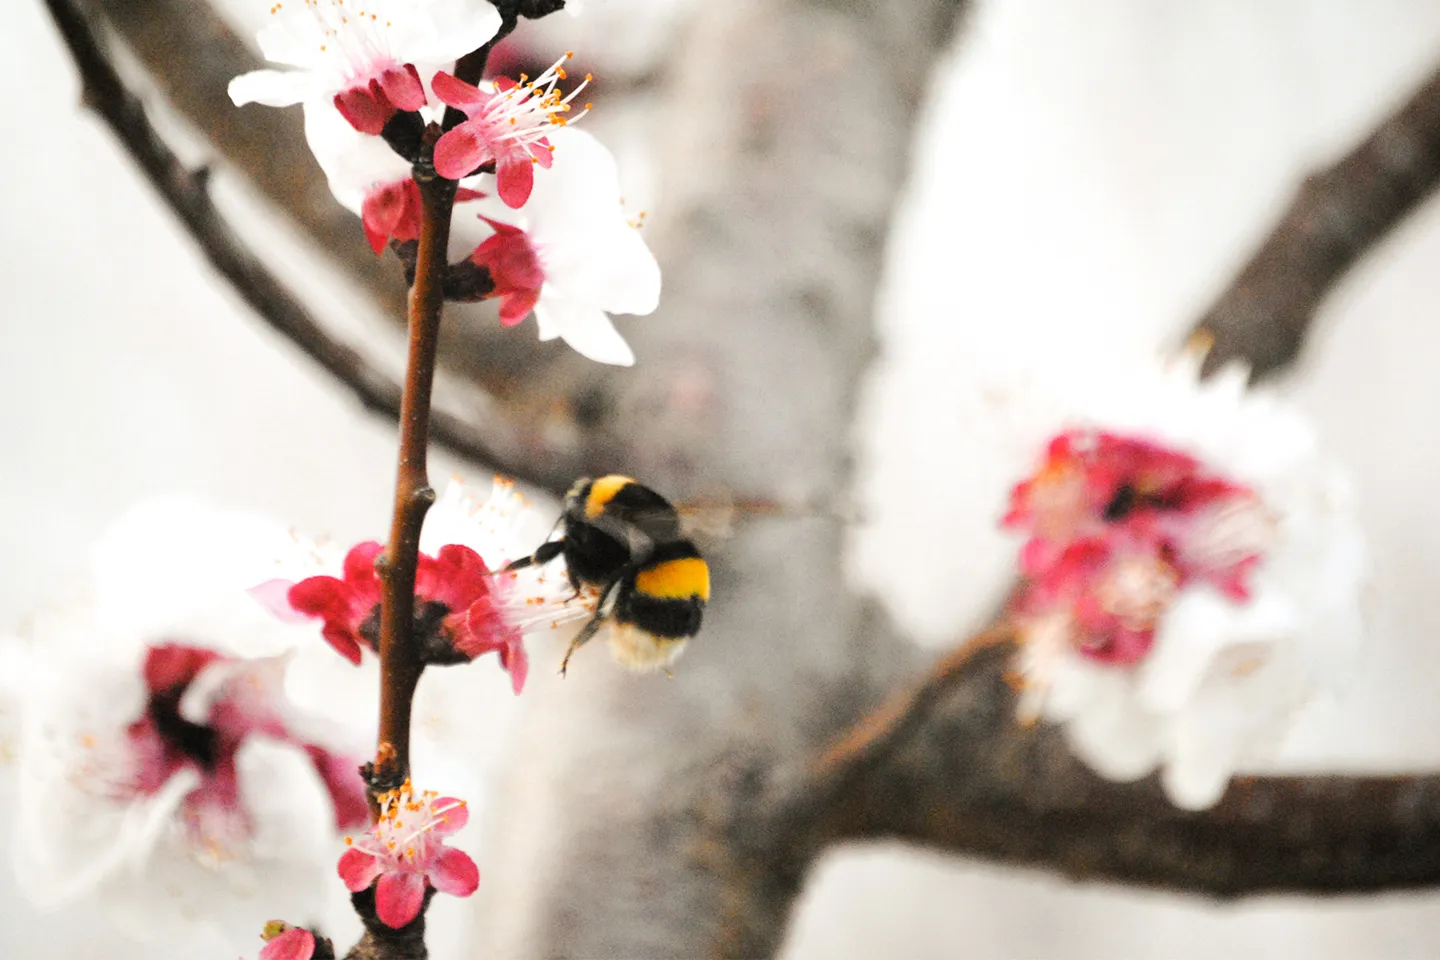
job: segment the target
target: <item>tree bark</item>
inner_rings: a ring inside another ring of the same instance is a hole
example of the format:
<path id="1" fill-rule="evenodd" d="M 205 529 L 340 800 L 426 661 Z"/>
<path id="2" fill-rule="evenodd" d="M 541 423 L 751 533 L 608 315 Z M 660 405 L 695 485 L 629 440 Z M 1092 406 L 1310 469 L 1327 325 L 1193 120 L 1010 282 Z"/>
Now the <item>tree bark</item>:
<path id="1" fill-rule="evenodd" d="M 840 763 L 829 763 L 775 806 L 771 833 L 792 837 L 791 846 L 811 846 L 844 839 L 900 839 L 1012 866 L 1040 867 L 1075 879 L 1111 881 L 1225 898 L 1272 892 L 1330 894 L 1412 889 L 1440 884 L 1440 777 L 1236 777 L 1217 806 L 1198 812 L 1173 807 L 1154 775 L 1134 783 L 1115 783 L 1098 776 L 1070 752 L 1058 727 L 1024 727 L 1015 721 L 1015 695 L 1005 680 L 1013 645 L 991 644 L 932 678 L 945 680 L 943 692 L 904 714 L 906 725 L 881 739 L 871 757 L 854 751 Z"/>
<path id="2" fill-rule="evenodd" d="M 830 498 L 848 486 L 851 424 L 860 379 L 873 353 L 872 312 L 887 226 L 906 172 L 913 123 L 934 61 L 951 35 L 961 4 L 948 0 L 900 4 L 835 0 L 743 0 L 703 6 L 670 71 L 672 132 L 665 161 L 663 222 L 649 228 L 666 276 L 661 309 L 654 317 L 621 322 L 640 359 L 633 371 L 603 371 L 567 356 L 538 378 L 542 384 L 578 384 L 597 468 L 620 468 L 679 498 L 728 488 L 787 502 Z M 874 672 L 914 665 L 908 645 L 890 641 L 844 584 L 841 568 L 844 528 L 832 519 L 790 517 L 751 522 L 722 548 L 709 550 L 714 589 L 704 628 L 675 669 L 675 678 L 627 676 L 593 647 L 574 658 L 567 680 L 535 677 L 511 781 L 499 794 L 482 898 L 497 955 L 658 957 L 773 956 L 813 850 L 774 851 L 763 834 L 759 799 L 772 772 L 809 755 L 877 698 Z M 540 650 L 537 665 L 558 664 L 559 651 Z"/>
<path id="3" fill-rule="evenodd" d="M 1440 183 L 1440 74 L 1438 70 L 1393 114 L 1385 118 L 1373 132 L 1333 166 L 1318 170 L 1299 185 L 1289 208 L 1239 274 L 1190 332 L 1212 345 L 1204 365 L 1207 374 L 1238 358 L 1249 366 L 1253 379 L 1263 379 L 1289 367 L 1299 354 L 1321 303 L 1347 272 L 1426 200 Z"/>

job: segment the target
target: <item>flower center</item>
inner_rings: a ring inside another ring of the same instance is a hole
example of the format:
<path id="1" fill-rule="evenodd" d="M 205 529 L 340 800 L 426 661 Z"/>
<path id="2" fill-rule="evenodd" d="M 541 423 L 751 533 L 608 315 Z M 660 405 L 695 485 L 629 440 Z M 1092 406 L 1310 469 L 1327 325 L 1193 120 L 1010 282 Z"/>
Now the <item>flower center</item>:
<path id="1" fill-rule="evenodd" d="M 1161 558 L 1153 556 L 1132 556 L 1123 558 L 1113 565 L 1097 587 L 1097 598 L 1103 610 L 1118 618 L 1129 629 L 1141 630 L 1153 627 L 1175 599 L 1178 591 L 1179 577 L 1175 569 Z"/>
<path id="2" fill-rule="evenodd" d="M 417 596 L 412 617 L 412 635 L 420 645 L 422 657 L 427 663 L 464 663 L 468 658 L 458 651 L 445 621 L 451 612 L 449 606 L 440 601 L 423 599 Z M 382 624 L 382 606 L 377 603 L 359 627 L 358 633 L 374 653 L 378 654 Z"/>
<path id="3" fill-rule="evenodd" d="M 187 720 L 180 714 L 179 705 L 188 683 L 164 691 L 151 694 L 145 713 L 166 746 L 176 751 L 209 773 L 214 770 L 219 751 L 219 737 L 216 731 L 207 726 Z"/>
<path id="4" fill-rule="evenodd" d="M 361 85 L 376 77 L 384 69 L 395 65 L 389 43 L 389 29 L 392 25 L 391 20 L 362 5 L 347 9 L 343 0 L 299 0 L 310 14 L 320 38 L 319 52 L 345 65 L 348 69 L 346 76 L 350 86 Z M 273 5 L 271 15 L 280 15 L 286 8 L 282 1 Z"/>
<path id="5" fill-rule="evenodd" d="M 521 73 L 518 83 L 511 83 L 506 77 L 495 80 L 497 92 L 481 110 L 484 123 L 506 140 L 521 147 L 543 140 L 547 126 L 562 126 L 575 122 L 588 113 L 591 105 L 587 103 L 581 112 L 571 117 L 572 101 L 593 80 L 590 74 L 566 96 L 556 89 L 557 82 L 569 78 L 562 64 L 573 57 L 573 51 L 567 51 L 565 55 L 533 81 Z"/>
<path id="6" fill-rule="evenodd" d="M 1252 489 L 1212 472 L 1195 457 L 1143 438 L 1092 430 L 1071 430 L 1052 439 L 1037 473 L 1015 487 L 1004 525 L 1026 529 L 1030 537 L 1021 554 L 1021 570 L 1030 583 L 1019 605 L 1029 619 L 1056 616 L 1073 625 L 1068 639 L 1074 648 L 1099 661 L 1127 664 L 1143 659 L 1165 614 L 1185 587 L 1204 583 L 1238 603 L 1249 598 L 1249 577 L 1273 541 L 1274 521 Z"/>

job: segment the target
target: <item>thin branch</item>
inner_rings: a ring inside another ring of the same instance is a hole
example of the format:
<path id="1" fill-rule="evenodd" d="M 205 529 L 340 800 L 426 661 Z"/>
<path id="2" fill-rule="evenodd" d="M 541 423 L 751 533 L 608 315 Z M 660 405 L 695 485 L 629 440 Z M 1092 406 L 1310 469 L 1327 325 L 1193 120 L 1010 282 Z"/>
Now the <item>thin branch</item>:
<path id="1" fill-rule="evenodd" d="M 1386 118 L 1374 132 L 1335 165 L 1306 178 L 1287 211 L 1236 278 L 1192 330 L 1191 335 L 1213 343 L 1205 364 L 1207 374 L 1235 358 L 1248 363 L 1256 380 L 1288 366 L 1297 357 L 1316 312 L 1326 295 L 1372 247 L 1381 241 L 1429 196 L 1440 181 L 1440 75 L 1437 71 L 1398 111 Z"/>
<path id="2" fill-rule="evenodd" d="M 378 811 L 378 794 L 398 789 L 410 775 L 409 746 L 413 696 L 424 668 L 420 645 L 414 632 L 414 610 L 420 536 L 425 516 L 436 497 L 427 475 L 427 456 L 432 394 L 448 270 L 447 249 L 458 183 L 437 175 L 433 165 L 433 151 L 443 129 L 432 122 L 421 136 L 412 174 L 421 198 L 420 227 L 409 297 L 407 371 L 401 404 L 396 486 L 391 531 L 386 550 L 376 564 L 382 583 L 379 654 L 380 666 L 380 715 L 376 759 L 366 772 L 372 809 Z M 524 13 L 527 3 L 500 3 L 504 26 L 500 35 L 463 58 L 479 76 L 498 37 L 513 31 L 518 15 L 539 16 L 564 7 L 562 0 L 542 13 Z M 530 7 L 545 0 L 529 0 Z"/>
<path id="3" fill-rule="evenodd" d="M 371 780 L 372 804 L 375 793 L 396 789 L 409 775 L 409 742 L 412 699 L 424 666 L 413 634 L 415 586 L 420 536 L 424 518 L 435 497 L 427 476 L 427 450 L 431 399 L 444 297 L 442 284 L 446 269 L 446 252 L 456 185 L 417 164 L 415 178 L 421 196 L 422 210 L 415 281 L 410 293 L 409 342 L 405 391 L 402 399 L 396 487 L 392 525 L 386 552 L 377 564 L 383 585 L 379 650 L 381 698 L 377 756 Z M 426 152 L 434 146 L 431 137 Z"/>
<path id="4" fill-rule="evenodd" d="M 332 337 L 293 294 L 248 249 L 215 206 L 207 188 L 207 170 L 190 171 L 161 138 L 149 120 L 140 99 L 126 85 L 114 67 L 102 38 L 75 0 L 45 0 L 49 10 L 79 70 L 85 104 L 96 112 L 106 123 L 172 212 L 179 218 L 208 260 L 260 317 L 356 395 L 364 408 L 393 420 L 400 416 L 401 386 L 348 345 Z M 560 496 L 573 477 L 527 470 L 525 459 L 502 456 L 473 424 L 454 414 L 439 412 L 433 416 L 430 429 L 435 440 L 465 459 L 484 464 Z"/>
<path id="5" fill-rule="evenodd" d="M 918 685 L 897 694 L 877 709 L 867 714 L 823 754 L 811 770 L 808 793 L 814 798 L 836 795 L 877 768 L 901 745 L 906 742 L 944 701 L 950 689 L 965 679 L 967 668 L 978 654 L 997 645 L 1009 643 L 1013 638 L 1011 631 L 1002 624 L 975 635 L 938 661 Z"/>
<path id="6" fill-rule="evenodd" d="M 902 716 L 870 715 L 855 726 L 864 748 L 835 750 L 804 781 L 770 798 L 771 849 L 784 857 L 805 857 L 836 840 L 896 838 L 973 857 L 1052 870 L 1075 879 L 1114 881 L 1226 898 L 1272 892 L 1353 893 L 1420 888 L 1440 885 L 1440 777 L 1237 777 L 1219 805 L 1195 813 L 1171 806 L 1155 776 L 1131 784 L 1105 781 L 1073 756 L 1058 728 L 1017 724 L 1015 695 L 1005 680 L 1014 645 L 988 643 L 945 660 L 916 687 Z M 862 737 L 872 727 L 881 735 Z"/>

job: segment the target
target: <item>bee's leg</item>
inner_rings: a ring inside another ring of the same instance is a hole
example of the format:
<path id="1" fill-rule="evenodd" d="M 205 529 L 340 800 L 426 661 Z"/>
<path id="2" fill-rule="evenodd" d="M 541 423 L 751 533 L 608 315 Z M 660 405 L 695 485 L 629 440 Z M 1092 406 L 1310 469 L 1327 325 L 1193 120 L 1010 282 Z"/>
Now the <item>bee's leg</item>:
<path id="1" fill-rule="evenodd" d="M 560 673 L 563 677 L 566 673 L 569 660 L 575 651 L 589 641 L 610 618 L 617 600 L 622 580 L 618 579 L 606 587 L 598 602 L 595 615 L 585 625 L 572 641 L 562 661 Z"/>
<path id="2" fill-rule="evenodd" d="M 562 677 L 566 675 L 569 661 L 574 652 L 590 640 L 605 623 L 605 619 L 597 614 L 582 629 L 571 642 L 563 659 L 559 671 Z"/>
<path id="3" fill-rule="evenodd" d="M 501 569 L 498 573 L 509 573 L 533 565 L 543 565 L 563 553 L 563 541 L 548 541 L 543 544 L 530 556 L 522 558 L 512 562 Z"/>

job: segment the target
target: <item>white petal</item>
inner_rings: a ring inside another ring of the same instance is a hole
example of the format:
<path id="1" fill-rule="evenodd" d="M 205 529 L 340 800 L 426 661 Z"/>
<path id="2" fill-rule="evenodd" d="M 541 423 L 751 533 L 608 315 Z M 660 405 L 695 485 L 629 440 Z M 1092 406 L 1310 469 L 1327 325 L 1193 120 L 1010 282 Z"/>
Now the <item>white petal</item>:
<path id="1" fill-rule="evenodd" d="M 263 56 L 270 62 L 305 68 L 315 66 L 324 61 L 321 46 L 325 41 L 314 17 L 308 11 L 298 10 L 283 13 L 257 32 L 256 39 Z"/>
<path id="2" fill-rule="evenodd" d="M 661 290 L 661 272 L 658 264 L 641 235 L 641 231 L 627 225 L 621 230 L 613 232 L 604 246 L 606 255 L 603 259 L 608 269 L 599 283 L 593 288 L 596 301 L 609 313 L 648 315 L 657 308 Z"/>
<path id="3" fill-rule="evenodd" d="M 417 16 L 425 18 L 428 38 L 416 41 L 416 45 L 395 52 L 402 62 L 439 66 L 456 60 L 483 45 L 494 37 L 501 24 L 501 18 L 495 7 L 481 0 L 433 0 Z M 427 81 L 434 71 L 421 70 Z"/>
<path id="4" fill-rule="evenodd" d="M 548 304 L 542 292 L 542 299 L 536 306 L 536 316 L 542 327 L 555 331 L 576 351 L 597 362 L 630 367 L 635 361 L 634 354 L 603 311 L 596 308 L 564 302 Z"/>
<path id="5" fill-rule="evenodd" d="M 365 196 L 376 184 L 389 183 L 410 177 L 410 166 L 379 137 L 365 135 L 355 130 L 327 100 L 312 99 L 305 102 L 304 110 L 306 139 L 322 170 L 326 173 L 330 187 L 339 202 L 353 213 L 360 214 Z"/>
<path id="6" fill-rule="evenodd" d="M 1138 669 L 1136 695 L 1148 709 L 1161 714 L 1176 711 L 1190 698 L 1203 680 L 1215 653 L 1232 640 L 1227 630 L 1234 618 L 1237 607 L 1217 592 L 1205 587 L 1195 587 L 1185 591 L 1164 616 L 1150 654 Z"/>
<path id="7" fill-rule="evenodd" d="M 1211 807 L 1220 800 L 1228 786 L 1233 767 L 1228 758 L 1218 753 L 1207 754 L 1194 750 L 1189 750 L 1168 763 L 1162 773 L 1162 784 L 1167 795 L 1176 806 L 1188 810 L 1202 810 Z"/>
<path id="8" fill-rule="evenodd" d="M 597 218 L 602 214 L 619 213 L 620 190 L 618 169 L 612 153 L 598 140 L 580 127 L 557 127 L 547 136 L 554 148 L 552 167 L 537 170 L 534 189 L 524 211 L 535 220 L 537 230 L 552 225 L 558 227 Z M 608 226 L 611 219 L 607 216 L 598 221 Z"/>
<path id="9" fill-rule="evenodd" d="M 310 73 L 295 71 L 258 70 L 233 78 L 228 85 L 228 92 L 233 102 L 238 106 L 254 103 L 275 107 L 290 106 L 303 101 L 312 94 L 313 84 Z"/>
<path id="10" fill-rule="evenodd" d="M 1124 782 L 1138 779 L 1153 771 L 1159 759 L 1161 750 L 1161 732 L 1155 718 L 1140 711 L 1131 698 L 1121 695 L 1098 699 L 1066 726 L 1066 738 L 1076 754 L 1102 776 L 1112 780 Z"/>

